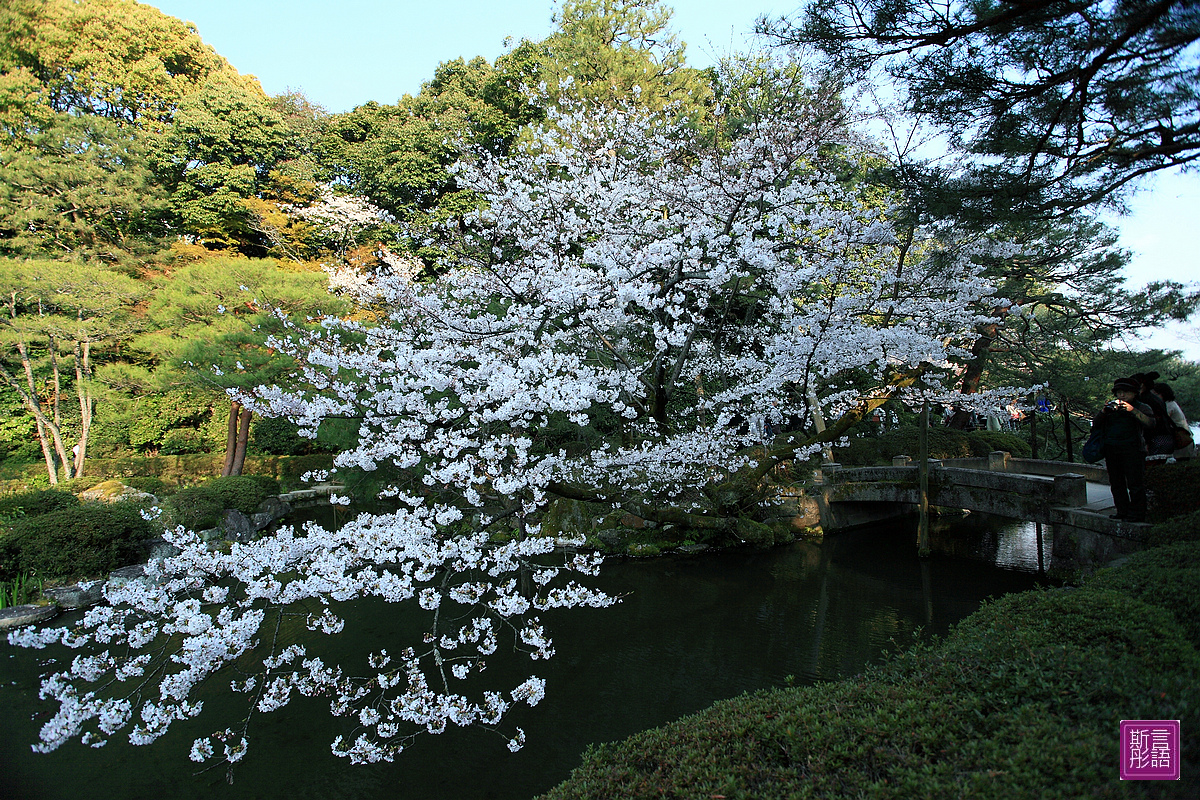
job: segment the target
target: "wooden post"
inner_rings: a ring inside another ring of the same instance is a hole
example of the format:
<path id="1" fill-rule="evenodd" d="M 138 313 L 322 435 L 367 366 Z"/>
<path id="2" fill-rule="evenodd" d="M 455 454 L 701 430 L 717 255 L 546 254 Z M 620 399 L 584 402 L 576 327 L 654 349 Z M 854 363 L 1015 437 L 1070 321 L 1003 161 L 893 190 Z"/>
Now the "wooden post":
<path id="1" fill-rule="evenodd" d="M 919 512 L 917 546 L 919 558 L 929 558 L 930 550 L 928 503 L 929 444 L 928 439 L 929 417 L 929 404 L 927 400 L 923 402 L 920 416 L 919 431 L 919 454 L 918 465 L 919 487 Z"/>
<path id="2" fill-rule="evenodd" d="M 1063 397 L 1061 404 L 1066 445 L 1066 462 L 1074 462 L 1074 453 L 1071 422 L 1069 411 L 1069 406 L 1067 398 Z"/>
<path id="3" fill-rule="evenodd" d="M 1031 458 L 1037 460 L 1038 456 L 1037 421 L 1037 410 L 1036 403 L 1030 414 L 1031 444 Z"/>

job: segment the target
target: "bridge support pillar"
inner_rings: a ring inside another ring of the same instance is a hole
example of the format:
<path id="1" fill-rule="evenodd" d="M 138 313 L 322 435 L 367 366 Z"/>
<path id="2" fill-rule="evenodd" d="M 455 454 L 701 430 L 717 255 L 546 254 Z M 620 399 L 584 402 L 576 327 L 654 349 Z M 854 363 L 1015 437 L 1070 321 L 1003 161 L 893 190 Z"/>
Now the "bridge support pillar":
<path id="1" fill-rule="evenodd" d="M 1087 505 L 1087 494 L 1086 479 L 1082 474 L 1066 473 L 1054 477 L 1054 483 L 1052 493 L 1052 505 L 1059 507 L 1079 507 Z"/>

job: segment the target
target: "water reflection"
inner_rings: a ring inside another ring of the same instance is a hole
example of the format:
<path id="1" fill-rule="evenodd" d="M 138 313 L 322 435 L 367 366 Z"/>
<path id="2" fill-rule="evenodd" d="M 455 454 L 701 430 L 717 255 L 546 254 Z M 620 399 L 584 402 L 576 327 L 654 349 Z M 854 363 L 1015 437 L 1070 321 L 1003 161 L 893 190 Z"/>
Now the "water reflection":
<path id="1" fill-rule="evenodd" d="M 1019 521 L 978 513 L 966 513 L 961 517 L 953 516 L 939 518 L 931 524 L 931 543 L 935 552 L 958 557 L 982 560 L 1002 568 L 1042 573 L 1051 562 L 1052 550 L 1052 526 L 1047 524 Z"/>
<path id="2" fill-rule="evenodd" d="M 560 654 L 548 664 L 494 659 L 488 670 L 498 685 L 511 685 L 534 672 L 547 679 L 547 697 L 536 709 L 522 709 L 512 722 L 528 731 L 526 750 L 512 756 L 497 736 L 474 730 L 423 738 L 395 764 L 356 768 L 330 754 L 329 743 L 340 730 L 320 700 L 306 700 L 254 722 L 250 752 L 231 787 L 217 771 L 195 776 L 185 755 L 193 738 L 212 729 L 214 720 L 181 728 L 153 747 L 134 748 L 117 739 L 100 751 L 73 744 L 45 757 L 32 754 L 28 746 L 52 708 L 36 704 L 38 661 L 47 655 L 0 646 L 0 794 L 9 800 L 87 797 L 157 798 L 166 792 L 177 798 L 456 798 L 529 798 L 563 779 L 589 744 L 613 740 L 705 708 L 716 700 L 794 680 L 802 684 L 857 673 L 885 649 L 909 643 L 919 627 L 937 634 L 976 609 L 984 597 L 1028 588 L 1037 582 L 1036 543 L 1030 558 L 1029 532 L 977 516 L 937 526 L 940 554 L 923 563 L 915 555 L 915 527 L 900 526 L 843 534 L 822 543 L 803 543 L 767 551 L 736 551 L 607 564 L 599 583 L 606 591 L 627 597 L 614 609 L 562 611 L 544 616 Z M 347 668 L 362 663 L 368 651 L 390 646 L 416 624 L 405 608 L 361 601 L 349 612 L 346 632 L 332 641 Z"/>

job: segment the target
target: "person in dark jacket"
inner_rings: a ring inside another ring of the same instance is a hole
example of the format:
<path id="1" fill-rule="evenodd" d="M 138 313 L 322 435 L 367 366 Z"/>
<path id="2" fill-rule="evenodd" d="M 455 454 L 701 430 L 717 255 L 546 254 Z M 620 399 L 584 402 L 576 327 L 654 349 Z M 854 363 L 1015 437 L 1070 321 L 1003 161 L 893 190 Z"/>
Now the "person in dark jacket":
<path id="1" fill-rule="evenodd" d="M 1137 400 L 1140 387 L 1134 378 L 1119 378 L 1114 382 L 1113 391 L 1114 398 L 1094 417 L 1093 424 L 1102 426 L 1104 456 L 1116 512 L 1111 517 L 1140 523 L 1146 518 L 1146 496 L 1144 480 L 1147 449 L 1144 436 L 1155 427 L 1154 410 Z"/>
<path id="2" fill-rule="evenodd" d="M 1155 383 L 1160 376 L 1158 372 L 1137 373 L 1131 378 L 1138 383 L 1138 395 L 1136 400 L 1152 410 L 1154 421 L 1154 427 L 1145 434 L 1148 456 L 1163 459 L 1169 458 L 1175 449 L 1173 429 L 1165 403 L 1154 391 Z"/>

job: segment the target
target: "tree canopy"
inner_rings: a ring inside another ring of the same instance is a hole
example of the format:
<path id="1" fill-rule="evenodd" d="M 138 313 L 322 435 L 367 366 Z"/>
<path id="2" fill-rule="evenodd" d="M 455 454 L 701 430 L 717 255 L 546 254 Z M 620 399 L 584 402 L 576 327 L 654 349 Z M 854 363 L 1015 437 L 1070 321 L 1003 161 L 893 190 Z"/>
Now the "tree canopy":
<path id="1" fill-rule="evenodd" d="M 967 159 L 948 168 L 913 164 L 907 179 L 928 207 L 982 221 L 1062 214 L 1100 202 L 1117 203 L 1131 183 L 1152 171 L 1190 165 L 1200 156 L 1200 79 L 1195 44 L 1200 35 L 1200 8 L 1185 0 L 1058 0 L 1054 2 L 941 2 L 937 0 L 837 0 L 809 4 L 800 20 L 764 21 L 761 27 L 783 44 L 819 47 L 829 65 L 860 81 L 877 67 L 894 81 L 904 110 L 937 126 Z"/>

